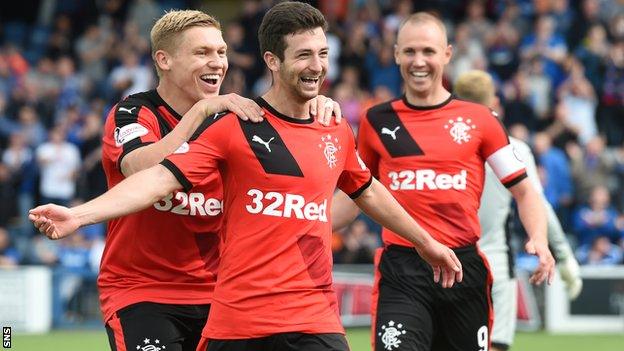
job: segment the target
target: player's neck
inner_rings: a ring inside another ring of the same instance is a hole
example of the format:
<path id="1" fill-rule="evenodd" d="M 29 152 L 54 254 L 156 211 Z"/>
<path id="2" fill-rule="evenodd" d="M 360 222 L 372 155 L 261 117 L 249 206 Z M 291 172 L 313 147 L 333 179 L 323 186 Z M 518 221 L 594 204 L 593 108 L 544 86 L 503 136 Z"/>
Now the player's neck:
<path id="1" fill-rule="evenodd" d="M 421 95 L 408 89 L 405 94 L 407 100 L 411 105 L 418 106 L 433 106 L 438 105 L 446 101 L 450 97 L 451 93 L 442 87 L 439 88 L 441 89 L 437 89 L 432 93 L 425 94 Z"/>
<path id="2" fill-rule="evenodd" d="M 188 99 L 180 90 L 166 84 L 165 82 L 161 81 L 156 89 L 161 98 L 176 112 L 181 116 L 188 112 L 194 104 L 194 102 Z"/>
<path id="3" fill-rule="evenodd" d="M 310 118 L 309 107 L 310 102 L 308 101 L 303 102 L 298 99 L 293 97 L 288 93 L 273 86 L 262 98 L 277 111 L 282 114 L 293 118 L 305 120 Z"/>

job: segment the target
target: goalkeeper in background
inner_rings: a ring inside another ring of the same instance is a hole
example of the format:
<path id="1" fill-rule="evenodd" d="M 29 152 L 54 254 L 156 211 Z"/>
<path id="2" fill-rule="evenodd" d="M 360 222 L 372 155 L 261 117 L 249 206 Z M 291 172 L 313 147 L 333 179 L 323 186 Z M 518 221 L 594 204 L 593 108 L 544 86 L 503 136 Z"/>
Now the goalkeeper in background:
<path id="1" fill-rule="evenodd" d="M 506 230 L 506 221 L 511 210 L 512 197 L 508 190 L 499 182 L 492 169 L 486 164 L 486 176 L 479 214 L 482 230 L 479 246 L 486 255 L 490 265 L 493 277 L 492 296 L 495 317 L 491 337 L 491 351 L 508 350 L 512 343 L 516 325 L 517 305 L 517 284 L 514 272 L 511 248 L 508 243 L 508 234 Z M 579 275 L 579 266 L 552 207 L 543 195 L 541 196 L 547 211 L 548 225 L 548 241 L 559 264 L 559 271 L 565 283 L 569 298 L 574 299 L 579 295 L 582 288 L 582 282 Z M 495 88 L 492 78 L 486 72 L 474 70 L 460 75 L 454 86 L 454 94 L 460 98 L 485 105 L 495 111 L 499 110 L 499 100 L 495 93 Z M 534 158 L 528 145 L 520 140 L 510 137 L 510 142 L 513 146 L 516 154 L 525 164 L 528 176 L 535 188 L 542 194 L 543 190 L 539 180 Z"/>

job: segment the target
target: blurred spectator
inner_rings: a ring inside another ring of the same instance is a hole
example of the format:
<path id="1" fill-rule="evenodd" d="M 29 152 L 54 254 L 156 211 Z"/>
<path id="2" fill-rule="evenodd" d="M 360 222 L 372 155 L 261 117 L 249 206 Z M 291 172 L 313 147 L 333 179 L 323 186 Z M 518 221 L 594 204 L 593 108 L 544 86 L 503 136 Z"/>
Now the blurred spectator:
<path id="1" fill-rule="evenodd" d="M 588 34 L 590 27 L 599 26 L 604 26 L 606 22 L 602 21 L 600 17 L 600 0 L 582 0 L 579 13 L 575 17 L 571 26 L 572 30 L 567 31 L 567 46 L 572 49 L 577 47 Z"/>
<path id="2" fill-rule="evenodd" d="M 544 193 L 547 199 L 560 216 L 563 217 L 561 211 L 566 209 L 571 205 L 573 198 L 573 184 L 568 160 L 564 152 L 560 149 L 552 146 L 552 138 L 545 133 L 536 133 L 533 138 L 533 146 L 536 156 L 536 160 L 542 171 L 542 182 L 544 186 Z M 562 218 L 564 222 L 566 218 Z"/>
<path id="3" fill-rule="evenodd" d="M 133 23 L 137 28 L 137 33 L 149 43 L 150 33 L 151 29 L 156 19 L 160 17 L 162 14 L 161 8 L 152 0 L 135 0 L 131 2 L 128 12 L 128 21 L 126 22 Z"/>
<path id="4" fill-rule="evenodd" d="M 375 251 L 380 245 L 379 241 L 375 233 L 371 233 L 366 222 L 361 219 L 357 219 L 352 223 L 340 234 L 342 238 L 342 246 L 339 251 L 335 253 L 335 260 L 340 263 L 347 264 L 353 264 L 364 263 L 369 264 L 373 262 Z"/>
<path id="5" fill-rule="evenodd" d="M 20 255 L 17 249 L 13 247 L 12 248 L 10 236 L 8 232 L 4 227 L 0 227 L 0 269 L 4 268 L 8 268 L 17 266 L 20 262 Z"/>
<path id="6" fill-rule="evenodd" d="M 578 242 L 582 245 L 586 245 L 590 244 L 599 236 L 604 236 L 614 242 L 620 239 L 620 234 L 616 224 L 618 213 L 611 203 L 611 199 L 608 189 L 603 186 L 597 186 L 592 189 L 588 204 L 582 206 L 575 212 L 573 220 L 574 230 L 577 234 Z"/>
<path id="7" fill-rule="evenodd" d="M 550 15 L 553 19 L 555 23 L 555 32 L 562 36 L 566 35 L 571 27 L 573 21 L 575 17 L 575 14 L 572 8 L 571 8 L 568 0 L 551 0 L 551 8 Z"/>
<path id="8" fill-rule="evenodd" d="M 605 152 L 605 143 L 603 137 L 597 136 L 589 140 L 584 149 L 572 141 L 566 145 L 566 150 L 570 158 L 572 174 L 577 192 L 577 197 L 580 202 L 584 202 L 588 200 L 591 190 L 598 186 L 605 186 L 611 190 L 615 189 L 615 181 L 613 172 L 615 167 L 615 161 L 610 154 Z"/>
<path id="9" fill-rule="evenodd" d="M 36 150 L 36 157 L 41 173 L 40 185 L 41 203 L 54 203 L 65 206 L 68 206 L 75 193 L 77 172 L 80 166 L 80 154 L 78 148 L 74 145 L 66 141 L 64 132 L 60 127 L 56 127 L 49 133 L 49 141 L 39 146 Z"/>
<path id="10" fill-rule="evenodd" d="M 567 53 L 567 47 L 563 37 L 555 32 L 555 23 L 552 17 L 546 16 L 540 16 L 535 23 L 534 32 L 523 38 L 520 49 L 521 57 L 527 61 L 534 59 L 538 59 L 543 65 L 543 71 L 556 88 L 563 78 L 561 69 L 559 66 L 563 61 Z"/>
<path id="11" fill-rule="evenodd" d="M 604 105 L 600 118 L 605 132 L 607 136 L 607 141 L 609 145 L 618 145 L 624 142 L 624 112 L 624 39 L 613 45 L 610 51 L 604 81 L 602 101 Z"/>
<path id="12" fill-rule="evenodd" d="M 401 78 L 398 66 L 395 64 L 394 57 L 394 44 L 386 43 L 376 49 L 371 46 L 366 56 L 365 63 L 366 71 L 369 78 L 369 89 L 374 91 L 378 86 L 383 86 L 389 89 L 394 97 L 401 95 Z"/>
<path id="13" fill-rule="evenodd" d="M 587 34 L 579 46 L 577 46 L 574 53 L 585 69 L 585 76 L 591 83 L 597 95 L 601 95 L 606 65 L 606 60 L 608 56 L 610 47 L 607 37 L 605 28 L 600 24 L 595 24 L 589 28 Z"/>
<path id="14" fill-rule="evenodd" d="M 585 77 L 582 65 L 575 58 L 569 58 L 567 62 L 568 77 L 558 89 L 558 96 L 560 100 L 560 104 L 563 111 L 555 115 L 556 120 L 554 124 L 560 124 L 564 128 L 570 131 L 578 140 L 583 145 L 585 145 L 598 134 L 595 116 L 597 101 L 595 93 L 591 84 Z"/>
<path id="15" fill-rule="evenodd" d="M 257 62 L 256 57 L 256 52 L 251 51 L 245 44 L 244 38 L 245 30 L 241 23 L 237 22 L 230 22 L 225 28 L 224 39 L 228 46 L 227 51 L 227 55 L 229 64 L 228 75 L 226 78 L 227 80 L 232 71 L 239 70 L 244 74 L 244 86 L 243 95 L 251 90 L 256 78 L 255 72 L 256 68 L 255 67 Z"/>
<path id="16" fill-rule="evenodd" d="M 518 50 L 519 35 L 517 30 L 508 22 L 500 21 L 488 37 L 486 50 L 487 59 L 490 71 L 499 79 L 505 81 L 511 78 L 513 74 L 517 69 L 520 62 Z"/>
<path id="17" fill-rule="evenodd" d="M 106 180 L 101 162 L 101 144 L 103 125 L 102 117 L 96 112 L 90 112 L 85 116 L 84 123 L 79 131 L 77 136 L 80 141 L 79 146 L 82 162 L 82 166 L 80 170 L 79 181 L 80 188 L 78 194 L 83 200 L 89 200 L 107 191 Z"/>
<path id="18" fill-rule="evenodd" d="M 110 83 L 114 91 L 113 96 L 110 97 L 110 100 L 120 100 L 132 94 L 152 89 L 155 82 L 153 75 L 152 68 L 141 64 L 137 53 L 131 50 L 122 48 L 122 65 L 116 67 L 111 71 L 110 78 Z"/>
<path id="19" fill-rule="evenodd" d="M 73 24 L 71 19 L 67 14 L 61 13 L 56 16 L 53 31 L 49 37 L 46 50 L 49 56 L 55 59 L 64 56 L 72 55 L 74 36 Z"/>
<path id="20" fill-rule="evenodd" d="M 453 54 L 446 72 L 448 73 L 450 81 L 455 81 L 458 76 L 467 71 L 474 69 L 481 69 L 485 68 L 485 53 L 481 42 L 471 35 L 470 29 L 466 23 L 462 23 L 456 29 L 453 44 Z"/>
<path id="21" fill-rule="evenodd" d="M 107 66 L 106 57 L 113 43 L 113 38 L 110 33 L 103 31 L 101 27 L 97 25 L 90 25 L 86 30 L 84 34 L 78 38 L 75 47 L 76 53 L 80 60 L 80 67 L 86 78 L 90 79 L 99 89 L 101 93 L 104 93 L 102 84 L 106 77 L 107 71 Z"/>
<path id="22" fill-rule="evenodd" d="M 18 122 L 15 126 L 15 128 L 11 128 L 8 132 L 10 134 L 18 132 L 25 136 L 27 144 L 31 147 L 36 147 L 45 141 L 46 135 L 46 131 L 39 119 L 35 109 L 29 105 L 25 105 L 18 111 Z"/>
<path id="23" fill-rule="evenodd" d="M 596 236 L 592 243 L 580 246 L 577 250 L 576 255 L 580 264 L 585 265 L 616 265 L 622 263 L 623 252 L 621 248 L 614 244 L 606 236 Z"/>
<path id="24" fill-rule="evenodd" d="M 13 177 L 9 167 L 2 163 L 0 163 L 0 227 L 6 227 L 10 225 L 14 225 L 17 221 L 18 216 L 16 198 L 16 192 L 17 184 L 19 179 Z"/>
<path id="25" fill-rule="evenodd" d="M 361 89 L 359 85 L 359 71 L 354 67 L 348 66 L 343 68 L 340 80 L 334 89 L 333 95 L 335 100 L 340 104 L 343 116 L 350 124 L 355 131 L 357 131 L 361 115 L 364 111 L 362 108 L 362 102 L 365 94 Z"/>
<path id="26" fill-rule="evenodd" d="M 490 20 L 486 17 L 485 0 L 470 0 L 466 8 L 467 19 L 461 24 L 466 26 L 468 37 L 480 43 L 484 43 L 494 28 L 494 27 Z M 460 42 L 457 38 L 455 41 Z M 457 30 L 459 30 L 458 26 Z"/>
<path id="27" fill-rule="evenodd" d="M 522 71 L 516 72 L 511 80 L 504 84 L 503 89 L 504 100 L 503 105 L 505 113 L 505 118 L 503 121 L 507 127 L 517 124 L 521 124 L 531 131 L 536 131 L 538 124 L 538 117 L 529 102 L 529 92 L 528 81 L 526 73 Z"/>
<path id="28" fill-rule="evenodd" d="M 57 60 L 57 73 L 61 80 L 61 87 L 57 102 L 57 114 L 56 119 L 58 119 L 58 114 L 61 113 L 70 106 L 80 106 L 83 102 L 84 96 L 83 95 L 86 91 L 87 86 L 86 85 L 81 74 L 76 71 L 74 60 L 68 56 L 63 56 Z"/>

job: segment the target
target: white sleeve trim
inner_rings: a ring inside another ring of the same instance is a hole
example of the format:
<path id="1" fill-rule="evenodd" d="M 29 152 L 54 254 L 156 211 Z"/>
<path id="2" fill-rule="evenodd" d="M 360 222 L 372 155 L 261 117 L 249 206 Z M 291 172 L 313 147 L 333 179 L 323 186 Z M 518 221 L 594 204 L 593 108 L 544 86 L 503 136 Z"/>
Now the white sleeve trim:
<path id="1" fill-rule="evenodd" d="M 525 165 L 518 154 L 514 150 L 513 145 L 509 144 L 494 152 L 493 154 L 488 157 L 486 161 L 491 167 L 499 180 L 503 180 L 513 174 L 526 168 Z"/>

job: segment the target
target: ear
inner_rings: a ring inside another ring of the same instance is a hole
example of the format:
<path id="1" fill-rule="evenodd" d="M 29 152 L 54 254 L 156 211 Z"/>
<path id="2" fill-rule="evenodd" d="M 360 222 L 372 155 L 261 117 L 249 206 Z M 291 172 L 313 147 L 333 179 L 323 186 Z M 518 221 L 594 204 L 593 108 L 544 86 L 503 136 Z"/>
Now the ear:
<path id="1" fill-rule="evenodd" d="M 163 50 L 159 50 L 154 53 L 153 58 L 154 61 L 161 71 L 168 71 L 171 69 L 172 59 L 170 55 L 166 52 Z"/>
<path id="2" fill-rule="evenodd" d="M 263 58 L 267 67 L 273 72 L 277 72 L 281 63 L 281 61 L 276 55 L 269 51 L 267 51 L 263 54 Z"/>
<path id="3" fill-rule="evenodd" d="M 453 50 L 453 49 L 452 45 L 449 44 L 445 50 L 445 54 L 444 52 L 445 58 L 445 64 L 448 64 L 450 61 L 452 56 Z"/>
<path id="4" fill-rule="evenodd" d="M 398 66 L 400 64 L 399 57 L 399 49 L 397 44 L 394 44 L 394 54 L 395 62 Z"/>

